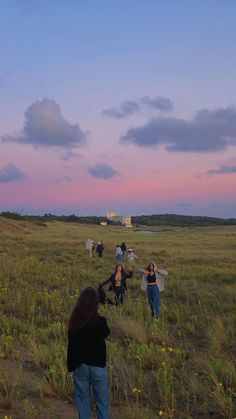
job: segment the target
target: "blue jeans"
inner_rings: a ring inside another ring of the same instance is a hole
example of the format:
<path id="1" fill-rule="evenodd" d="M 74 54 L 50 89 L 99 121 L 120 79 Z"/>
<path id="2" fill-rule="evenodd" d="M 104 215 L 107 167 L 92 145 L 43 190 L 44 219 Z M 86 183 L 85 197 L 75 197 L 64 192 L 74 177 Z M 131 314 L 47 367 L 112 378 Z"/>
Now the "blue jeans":
<path id="1" fill-rule="evenodd" d="M 96 411 L 98 419 L 109 419 L 109 405 L 108 382 L 108 374 L 106 366 L 105 368 L 100 367 L 90 366 L 86 364 L 81 364 L 79 368 L 74 371 L 74 384 L 76 403 L 77 406 L 79 419 L 90 419 L 91 415 L 91 397 L 90 399 L 91 386 L 93 391 L 96 404 Z"/>
<path id="2" fill-rule="evenodd" d="M 148 285 L 147 289 L 148 301 L 150 306 L 152 317 L 154 317 L 158 318 L 160 314 L 160 293 L 159 289 L 157 285 Z"/>
<path id="3" fill-rule="evenodd" d="M 115 300 L 117 305 L 123 304 L 124 297 L 125 293 L 125 289 L 124 286 L 118 286 L 120 287 L 115 287 L 115 296 L 116 296 Z"/>

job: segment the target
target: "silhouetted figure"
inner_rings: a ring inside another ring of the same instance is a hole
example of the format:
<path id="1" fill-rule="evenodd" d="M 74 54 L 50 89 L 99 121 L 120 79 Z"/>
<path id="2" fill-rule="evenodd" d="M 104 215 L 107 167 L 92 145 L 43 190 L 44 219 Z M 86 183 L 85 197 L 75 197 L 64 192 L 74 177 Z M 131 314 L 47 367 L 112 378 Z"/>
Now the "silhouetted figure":
<path id="1" fill-rule="evenodd" d="M 99 241 L 97 246 L 96 251 L 98 254 L 99 258 L 102 258 L 102 254 L 103 254 L 104 247 L 100 241 Z"/>

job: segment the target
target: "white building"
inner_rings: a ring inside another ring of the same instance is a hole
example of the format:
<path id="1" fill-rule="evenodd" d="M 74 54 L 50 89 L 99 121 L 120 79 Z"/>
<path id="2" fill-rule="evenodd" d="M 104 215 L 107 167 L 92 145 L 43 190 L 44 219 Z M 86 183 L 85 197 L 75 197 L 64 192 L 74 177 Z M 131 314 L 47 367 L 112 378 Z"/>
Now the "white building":
<path id="1" fill-rule="evenodd" d="M 127 227 L 132 227 L 131 216 L 122 216 L 116 211 L 108 211 L 107 214 L 107 219 L 115 222 L 119 222 L 123 225 Z"/>
<path id="2" fill-rule="evenodd" d="M 111 220 L 115 218 L 113 217 L 120 217 L 120 216 L 119 212 L 113 211 L 108 211 L 107 214 L 107 219 L 111 219 Z"/>

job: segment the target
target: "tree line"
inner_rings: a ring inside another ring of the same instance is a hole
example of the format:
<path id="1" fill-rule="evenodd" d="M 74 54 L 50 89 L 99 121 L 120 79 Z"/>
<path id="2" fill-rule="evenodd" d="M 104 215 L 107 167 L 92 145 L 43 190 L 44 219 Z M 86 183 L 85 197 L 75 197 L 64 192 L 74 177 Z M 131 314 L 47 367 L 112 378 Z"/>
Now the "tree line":
<path id="1" fill-rule="evenodd" d="M 135 226 L 161 226 L 184 227 L 204 226 L 231 225 L 236 225 L 236 218 L 231 218 L 225 219 L 221 218 L 202 216 L 190 216 L 171 214 L 158 214 L 156 215 L 150 215 L 132 216 L 132 224 Z M 0 213 L 0 216 L 11 219 L 18 220 L 32 221 L 38 223 L 46 225 L 47 222 L 54 221 L 73 222 L 83 224 L 100 224 L 101 221 L 106 221 L 110 225 L 122 225 L 111 220 L 107 220 L 106 217 L 96 216 L 76 216 L 75 214 L 67 215 L 56 215 L 48 213 L 43 215 L 21 215 L 15 212 L 4 211 Z"/>

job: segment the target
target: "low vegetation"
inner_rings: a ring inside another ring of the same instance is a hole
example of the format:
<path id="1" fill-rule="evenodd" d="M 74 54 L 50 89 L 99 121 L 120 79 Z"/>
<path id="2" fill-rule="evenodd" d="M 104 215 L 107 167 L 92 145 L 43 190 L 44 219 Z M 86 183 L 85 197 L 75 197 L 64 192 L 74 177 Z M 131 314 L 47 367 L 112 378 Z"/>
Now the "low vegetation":
<path id="1" fill-rule="evenodd" d="M 111 418 L 138 419 L 172 418 L 177 419 L 222 418 L 233 419 L 236 414 L 234 410 L 236 381 L 235 360 L 235 332 L 236 226 L 182 228 L 173 227 L 151 234 L 115 226 L 105 227 L 55 221 L 36 223 L 28 220 L 0 217 L 0 317 L 0 413 L 2 418 L 76 418 L 72 380 L 66 369 L 67 323 L 72 308 L 82 288 L 87 285 L 98 286 L 99 282 L 106 279 L 115 267 L 115 245 L 124 241 L 138 254 L 137 267 L 144 267 L 152 259 L 169 272 L 165 290 L 162 295 L 161 318 L 157 321 L 151 319 L 146 296 L 140 289 L 140 279 L 137 273 L 128 283 L 128 290 L 123 307 L 101 306 L 99 311 L 107 317 L 112 332 L 107 344 L 111 405 Z M 84 241 L 88 238 L 103 242 L 105 248 L 103 260 L 97 257 L 87 258 Z M 111 299 L 113 294 L 106 290 Z"/>

